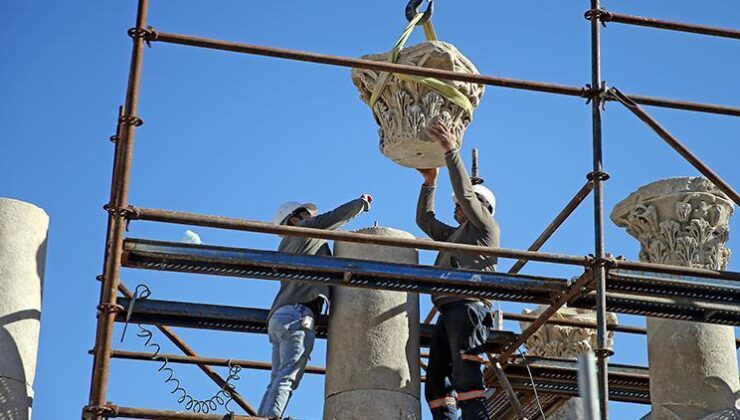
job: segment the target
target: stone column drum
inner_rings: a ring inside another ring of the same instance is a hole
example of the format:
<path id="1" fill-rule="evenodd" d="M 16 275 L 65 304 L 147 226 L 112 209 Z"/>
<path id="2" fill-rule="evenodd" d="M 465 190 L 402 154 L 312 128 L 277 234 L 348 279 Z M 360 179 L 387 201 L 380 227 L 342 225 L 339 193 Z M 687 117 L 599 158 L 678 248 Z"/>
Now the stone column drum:
<path id="1" fill-rule="evenodd" d="M 428 168 L 445 166 L 444 153 L 439 145 L 429 139 L 426 134 L 426 127 L 438 118 L 449 126 L 461 145 L 464 132 L 471 120 L 471 116 L 460 107 L 446 99 L 436 91 L 418 83 L 404 81 L 392 75 L 388 79 L 381 95 L 372 108 L 373 115 L 379 127 L 380 147 L 381 152 L 390 159 L 403 166 L 417 168 Z M 475 66 L 452 45 L 438 41 L 428 41 L 417 45 L 405 48 L 400 53 L 397 63 L 407 65 L 473 74 L 479 74 Z M 368 105 L 379 80 L 384 73 L 366 69 L 352 69 L 352 79 L 360 94 L 361 99 Z M 455 87 L 470 101 L 473 107 L 477 107 L 484 92 L 484 86 L 479 84 L 443 80 L 441 81 Z M 390 53 L 362 56 L 366 60 L 388 62 Z"/>
<path id="2" fill-rule="evenodd" d="M 728 219 L 733 212 L 733 205 L 729 198 L 705 178 L 687 177 L 661 180 L 642 187 L 616 206 L 611 215 L 611 220 L 641 242 L 639 259 L 645 262 L 720 270 L 725 270 L 731 252 L 725 245 L 729 235 Z M 734 406 L 740 386 L 733 327 L 656 318 L 648 318 L 647 322 L 652 420 L 697 419 Z"/>
<path id="3" fill-rule="evenodd" d="M 597 347 L 597 330 L 595 329 L 549 324 L 545 324 L 530 337 L 525 344 L 529 356 L 556 358 L 565 358 L 576 359 L 581 353 L 589 351 Z M 548 420 L 576 420 L 585 418 L 581 398 L 576 397 L 568 399 L 566 403 L 553 413 L 548 416 Z M 561 308 L 550 319 L 581 321 L 596 323 L 596 312 L 591 310 L 570 308 Z M 534 310 L 523 310 L 524 314 L 537 316 L 546 310 L 548 306 L 539 306 Z M 607 313 L 607 324 L 617 324 L 617 318 L 614 313 Z M 613 331 L 607 331 L 607 347 L 611 349 L 613 345 Z M 530 326 L 530 322 L 520 321 L 520 326 L 523 331 Z"/>
<path id="4" fill-rule="evenodd" d="M 0 198 L 0 418 L 11 420 L 27 420 L 31 418 L 31 407 L 34 395 L 32 387 L 35 374 L 40 323 L 41 298 L 46 254 L 46 244 L 49 219 L 46 213 L 36 206 L 15 199 Z"/>
<path id="5" fill-rule="evenodd" d="M 324 415 L 325 420 L 397 419 L 410 420 L 421 419 L 420 396 L 419 333 L 419 298 L 417 294 L 344 287 L 335 287 L 332 291 L 327 358 Z M 336 257 L 410 264 L 418 264 L 418 252 L 414 249 L 379 246 L 355 243 L 335 242 L 334 253 Z M 361 229 L 361 233 L 404 238 L 414 238 L 411 234 L 399 230 L 382 227 Z"/>

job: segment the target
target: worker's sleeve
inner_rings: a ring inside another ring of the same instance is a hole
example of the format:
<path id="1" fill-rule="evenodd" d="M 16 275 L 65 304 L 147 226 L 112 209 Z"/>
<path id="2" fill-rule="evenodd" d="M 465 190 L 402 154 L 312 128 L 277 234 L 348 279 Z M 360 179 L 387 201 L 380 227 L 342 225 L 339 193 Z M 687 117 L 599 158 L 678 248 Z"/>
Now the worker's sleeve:
<path id="1" fill-rule="evenodd" d="M 493 225 L 492 215 L 478 199 L 473 189 L 473 186 L 459 154 L 459 150 L 453 150 L 445 154 L 445 158 L 452 186 L 455 196 L 463 211 L 466 215 L 469 222 L 479 229 L 491 229 Z"/>
<path id="2" fill-rule="evenodd" d="M 309 228 L 330 229 L 335 229 L 346 223 L 365 210 L 369 210 L 370 206 L 368 202 L 360 198 L 358 198 L 340 206 L 333 210 L 308 219 L 302 222 L 300 226 Z"/>
<path id="3" fill-rule="evenodd" d="M 456 229 L 438 220 L 435 215 L 434 206 L 434 196 L 436 187 L 423 184 L 422 185 L 417 206 L 417 225 L 429 236 L 436 241 L 446 241 Z"/>

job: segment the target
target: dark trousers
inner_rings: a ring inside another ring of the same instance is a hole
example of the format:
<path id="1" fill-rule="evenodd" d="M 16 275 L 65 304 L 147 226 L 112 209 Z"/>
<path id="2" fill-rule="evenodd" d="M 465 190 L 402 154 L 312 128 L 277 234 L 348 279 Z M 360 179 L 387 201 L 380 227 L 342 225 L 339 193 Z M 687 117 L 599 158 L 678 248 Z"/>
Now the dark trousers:
<path id="1" fill-rule="evenodd" d="M 450 303 L 442 307 L 432 336 L 425 388 L 425 396 L 433 415 L 434 420 L 457 420 L 457 406 L 462 410 L 462 419 L 467 420 L 489 420 L 485 404 L 485 387 L 483 375 L 481 370 L 483 346 L 487 339 L 492 323 L 492 317 L 488 307 L 481 302 L 463 302 Z M 452 395 L 454 390 L 456 398 Z"/>

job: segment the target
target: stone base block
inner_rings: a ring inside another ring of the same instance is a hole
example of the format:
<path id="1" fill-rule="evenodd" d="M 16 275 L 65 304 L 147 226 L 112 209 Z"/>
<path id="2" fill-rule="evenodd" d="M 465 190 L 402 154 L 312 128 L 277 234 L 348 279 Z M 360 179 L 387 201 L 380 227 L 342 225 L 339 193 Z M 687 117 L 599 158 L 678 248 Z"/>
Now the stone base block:
<path id="1" fill-rule="evenodd" d="M 344 392 L 329 397 L 325 400 L 324 415 L 323 420 L 365 420 L 372 419 L 395 420 L 421 420 L 421 409 L 419 399 L 401 392 L 382 390 L 364 389 Z"/>

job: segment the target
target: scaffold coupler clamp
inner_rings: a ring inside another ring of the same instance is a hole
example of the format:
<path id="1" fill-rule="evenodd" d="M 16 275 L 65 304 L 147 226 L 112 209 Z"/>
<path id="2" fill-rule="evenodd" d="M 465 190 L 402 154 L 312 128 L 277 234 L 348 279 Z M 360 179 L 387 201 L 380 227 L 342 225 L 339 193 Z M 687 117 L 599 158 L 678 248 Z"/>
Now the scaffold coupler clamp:
<path id="1" fill-rule="evenodd" d="M 121 208 L 117 208 L 109 204 L 106 204 L 102 206 L 104 210 L 114 217 L 122 217 L 126 219 L 126 223 L 125 230 L 128 231 L 129 229 L 129 224 L 131 220 L 137 220 L 140 216 L 139 210 L 132 206 L 129 206 Z"/>
<path id="2" fill-rule="evenodd" d="M 584 14 L 584 18 L 587 20 L 592 21 L 596 19 L 600 22 L 603 27 L 606 27 L 606 23 L 612 20 L 612 14 L 608 11 L 604 9 L 589 9 Z"/>
<path id="3" fill-rule="evenodd" d="M 594 172 L 589 172 L 586 176 L 587 180 L 593 182 L 598 180 L 599 181 L 606 181 L 610 179 L 610 175 L 606 172 L 602 171 L 592 171 Z"/>
<path id="4" fill-rule="evenodd" d="M 615 353 L 615 351 L 609 348 L 593 348 L 592 350 L 597 358 L 607 358 L 613 356 Z"/>
<path id="5" fill-rule="evenodd" d="M 592 101 L 596 101 L 601 109 L 605 111 L 605 105 L 608 100 L 611 99 L 611 95 L 607 85 L 605 81 L 601 81 L 599 87 L 595 88 L 590 84 L 586 84 L 582 89 L 582 96 L 586 98 L 586 104 L 590 104 Z"/>
<path id="6" fill-rule="evenodd" d="M 419 13 L 418 9 L 424 0 L 410 0 L 406 7 L 405 12 L 406 19 L 410 22 Z M 433 0 L 428 0 L 428 5 L 423 17 L 417 22 L 417 26 L 422 25 L 431 19 L 433 12 Z"/>
<path id="7" fill-rule="evenodd" d="M 82 417 L 84 420 L 91 419 L 98 417 L 102 417 L 106 418 L 111 417 L 118 417 L 118 408 L 114 405 L 105 405 L 103 406 L 85 406 L 83 409 Z"/>
<path id="8" fill-rule="evenodd" d="M 151 42 L 157 41 L 158 33 L 151 26 L 147 26 L 147 28 L 142 28 L 134 27 L 127 30 L 128 36 L 135 40 L 139 39 L 143 39 L 149 48 L 151 48 Z"/>

